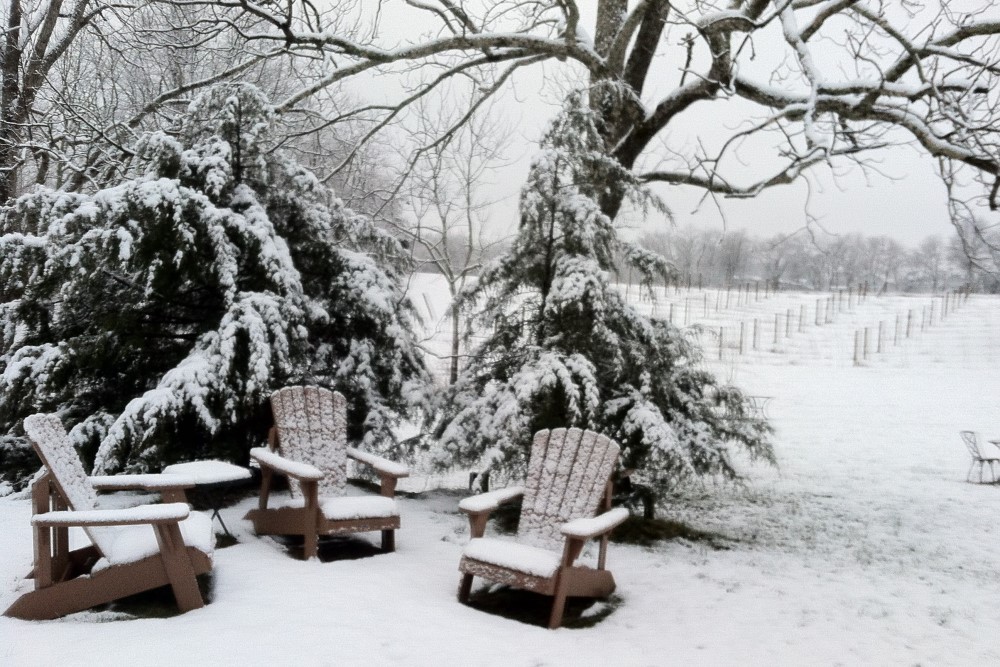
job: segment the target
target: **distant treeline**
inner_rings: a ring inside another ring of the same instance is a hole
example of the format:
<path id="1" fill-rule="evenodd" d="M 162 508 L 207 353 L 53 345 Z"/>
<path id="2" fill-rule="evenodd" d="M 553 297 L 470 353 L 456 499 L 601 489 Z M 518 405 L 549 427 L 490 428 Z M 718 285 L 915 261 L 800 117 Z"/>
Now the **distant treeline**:
<path id="1" fill-rule="evenodd" d="M 754 282 L 776 289 L 828 290 L 868 284 L 869 291 L 938 292 L 969 286 L 974 292 L 1000 293 L 1000 282 L 995 275 L 980 269 L 969 259 L 958 237 L 927 236 L 917 247 L 909 247 L 890 237 L 853 234 L 814 236 L 804 232 L 759 238 L 742 231 L 705 230 L 688 227 L 643 234 L 640 239 L 643 246 L 668 258 L 677 270 L 671 285 L 723 288 Z M 474 262 L 485 263 L 507 249 L 508 243 L 495 241 L 475 255 Z M 467 246 L 464 236 L 450 238 L 456 265 L 465 255 Z M 419 271 L 438 273 L 437 268 L 423 257 L 420 248 L 413 248 Z M 623 282 L 631 282 L 628 269 L 621 268 L 618 279 Z"/>
<path id="2" fill-rule="evenodd" d="M 759 238 L 742 231 L 723 231 L 682 228 L 645 234 L 641 242 L 646 248 L 662 254 L 672 261 L 677 271 L 676 282 L 684 286 L 729 287 L 748 282 L 766 284 L 772 289 L 828 290 L 866 285 L 870 291 L 935 292 L 953 289 L 968 285 L 975 291 L 996 293 L 1000 288 L 996 276 L 979 269 L 970 261 L 957 236 L 946 239 L 939 236 L 929 236 L 913 249 L 889 237 L 853 234 L 814 236 L 804 232 Z"/>

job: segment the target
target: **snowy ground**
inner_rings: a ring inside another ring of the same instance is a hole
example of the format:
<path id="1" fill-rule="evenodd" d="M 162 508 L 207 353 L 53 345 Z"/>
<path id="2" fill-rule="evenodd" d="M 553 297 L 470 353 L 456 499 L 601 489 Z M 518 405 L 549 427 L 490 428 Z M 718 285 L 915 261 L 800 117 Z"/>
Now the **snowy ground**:
<path id="1" fill-rule="evenodd" d="M 727 549 L 714 549 L 704 542 L 675 541 L 648 548 L 613 544 L 609 560 L 619 585 L 614 611 L 592 628 L 547 630 L 457 604 L 458 558 L 467 533 L 454 492 L 430 491 L 402 500 L 403 525 L 395 554 L 323 563 L 296 561 L 270 541 L 254 538 L 240 518 L 254 500 L 223 510 L 227 524 L 238 534 L 240 544 L 217 551 L 209 606 L 172 618 L 120 620 L 110 612 L 82 614 L 54 622 L 32 623 L 0 618 L 0 665 L 59 664 L 154 665 L 170 660 L 217 664 L 447 665 L 880 664 L 995 664 L 1000 662 L 1000 583 L 996 537 L 1000 486 L 965 484 L 968 457 L 957 435 L 965 427 L 1000 438 L 1000 374 L 992 367 L 1000 348 L 993 323 L 1000 314 L 1000 300 L 978 296 L 917 336 L 854 368 L 848 340 L 856 323 L 930 298 L 882 297 L 794 339 L 811 342 L 753 356 L 728 350 L 715 369 L 758 395 L 774 397 L 767 407 L 775 425 L 780 469 L 751 469 L 747 488 L 710 487 L 667 508 L 664 515 L 724 536 Z M 20 579 L 30 566 L 29 507 L 24 499 L 0 499 L 0 608 L 5 608 L 26 584 Z M 815 296 L 780 295 L 759 306 L 764 314 L 790 309 L 795 297 L 815 302 Z"/>

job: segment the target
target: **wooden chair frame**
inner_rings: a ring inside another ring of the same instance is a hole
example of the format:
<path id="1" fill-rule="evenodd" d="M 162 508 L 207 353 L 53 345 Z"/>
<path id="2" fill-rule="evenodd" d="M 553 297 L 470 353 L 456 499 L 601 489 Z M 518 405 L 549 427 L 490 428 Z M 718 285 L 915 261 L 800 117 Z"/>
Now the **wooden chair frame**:
<path id="1" fill-rule="evenodd" d="M 42 451 L 32 442 L 46 466 L 31 486 L 34 559 L 32 571 L 26 577 L 34 579 L 34 590 L 20 596 L 5 612 L 6 616 L 30 620 L 52 619 L 158 587 L 170 585 L 180 611 L 185 612 L 205 605 L 195 577 L 212 569 L 211 557 L 196 548 L 186 546 L 178 524 L 189 516 L 189 508 L 184 501 L 184 489 L 193 487 L 193 483 L 177 475 L 129 475 L 89 478 L 95 489 L 112 490 L 141 489 L 160 492 L 167 505 L 147 506 L 127 510 L 105 509 L 73 511 L 68 495 L 49 468 Z M 97 543 L 70 551 L 68 528 L 73 527 L 85 528 L 124 525 L 149 525 L 155 533 L 160 552 L 133 562 L 112 564 L 95 572 L 92 568 L 104 555 Z"/>
<path id="2" fill-rule="evenodd" d="M 607 597 L 615 590 L 616 584 L 612 574 L 606 567 L 608 547 L 611 531 L 629 517 L 627 509 L 611 509 L 612 483 L 608 478 L 596 517 L 590 518 L 578 518 L 562 524 L 560 530 L 564 538 L 560 563 L 554 575 L 549 577 L 537 576 L 520 570 L 483 561 L 463 555 L 459 565 L 462 575 L 457 596 L 462 603 L 468 603 L 474 577 L 478 576 L 514 587 L 554 597 L 547 627 L 554 629 L 561 625 L 567 597 Z M 489 517 L 499 506 L 522 497 L 525 492 L 524 487 L 513 487 L 476 496 L 461 503 L 460 508 L 469 518 L 471 538 L 483 537 Z M 600 538 L 597 568 L 574 564 L 588 540 Z M 569 429 L 570 437 L 580 433 L 579 429 Z"/>
<path id="3" fill-rule="evenodd" d="M 255 532 L 260 535 L 300 535 L 304 537 L 303 555 L 305 559 L 316 558 L 318 553 L 318 539 L 320 535 L 338 535 L 376 531 L 381 531 L 381 547 L 384 552 L 395 551 L 395 530 L 400 528 L 400 515 L 333 520 L 324 517 L 320 503 L 319 484 L 325 474 L 315 466 L 292 460 L 280 454 L 280 439 L 277 427 L 271 427 L 268 436 L 268 448 L 253 448 L 249 454 L 261 467 L 261 486 L 258 508 L 249 512 L 245 517 L 253 523 Z M 380 478 L 380 496 L 393 499 L 398 480 L 409 475 L 407 469 L 384 458 L 347 447 L 346 454 L 348 458 L 370 467 Z M 268 504 L 275 473 L 297 481 L 303 496 L 303 506 L 270 508 Z"/>

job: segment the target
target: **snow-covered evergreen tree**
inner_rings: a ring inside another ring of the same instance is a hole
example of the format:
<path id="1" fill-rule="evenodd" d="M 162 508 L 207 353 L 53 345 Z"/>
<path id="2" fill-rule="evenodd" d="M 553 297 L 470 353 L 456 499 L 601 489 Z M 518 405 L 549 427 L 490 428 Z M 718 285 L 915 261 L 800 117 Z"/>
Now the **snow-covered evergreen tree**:
<path id="1" fill-rule="evenodd" d="M 443 418 L 437 430 L 441 463 L 468 465 L 513 476 L 523 475 L 534 431 L 570 425 L 591 428 L 615 438 L 623 447 L 622 467 L 635 470 L 621 500 L 644 504 L 648 516 L 657 502 L 680 483 L 705 476 L 739 477 L 730 450 L 739 446 L 752 457 L 774 462 L 767 423 L 755 417 L 745 397 L 734 387 L 722 385 L 699 365 L 699 350 L 669 322 L 647 319 L 630 306 L 610 280 L 616 255 L 625 257 L 639 272 L 648 288 L 653 278 L 670 270 L 658 256 L 622 240 L 596 201 L 605 188 L 622 188 L 635 202 L 651 203 L 629 172 L 608 158 L 585 95 L 573 95 L 545 136 L 521 196 L 519 230 L 510 252 L 485 269 L 476 285 L 460 297 L 458 306 L 469 310 L 486 336 L 457 382 L 445 397 Z"/>
<path id="2" fill-rule="evenodd" d="M 263 437 L 269 417 L 265 398 L 277 387 L 302 381 L 340 389 L 350 400 L 350 435 L 381 451 L 392 447 L 390 428 L 418 395 L 427 375 L 409 330 L 411 312 L 389 258 L 402 255 L 395 241 L 363 217 L 343 207 L 313 174 L 281 156 L 267 141 L 273 113 L 265 97 L 251 85 L 229 85 L 209 90 L 192 103 L 184 126 L 174 137 L 157 131 L 137 143 L 131 180 L 90 195 L 39 190 L 0 212 L 0 434 L 0 470 L 9 479 L 36 465 L 21 435 L 20 420 L 35 411 L 57 411 L 72 427 L 71 436 L 99 471 L 158 469 L 166 461 L 215 456 L 239 461 Z"/>

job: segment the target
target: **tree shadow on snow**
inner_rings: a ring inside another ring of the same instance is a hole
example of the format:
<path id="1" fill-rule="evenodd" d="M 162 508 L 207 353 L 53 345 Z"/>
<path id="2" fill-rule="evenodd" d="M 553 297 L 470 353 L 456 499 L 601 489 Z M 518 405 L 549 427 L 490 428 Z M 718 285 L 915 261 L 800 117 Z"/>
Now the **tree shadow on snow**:
<path id="1" fill-rule="evenodd" d="M 320 561 L 325 563 L 335 561 L 361 559 L 384 553 L 381 548 L 360 537 L 349 535 L 345 536 L 319 536 L 317 554 Z M 304 553 L 304 539 L 300 536 L 269 536 L 271 540 L 281 545 L 291 558 L 302 560 Z"/>
<path id="2" fill-rule="evenodd" d="M 477 610 L 540 627 L 547 627 L 553 597 L 500 585 L 492 585 L 472 591 L 468 605 Z M 595 626 L 613 613 L 623 600 L 616 594 L 604 599 L 577 597 L 567 598 L 563 620 L 561 627 L 571 629 L 589 628 Z"/>

